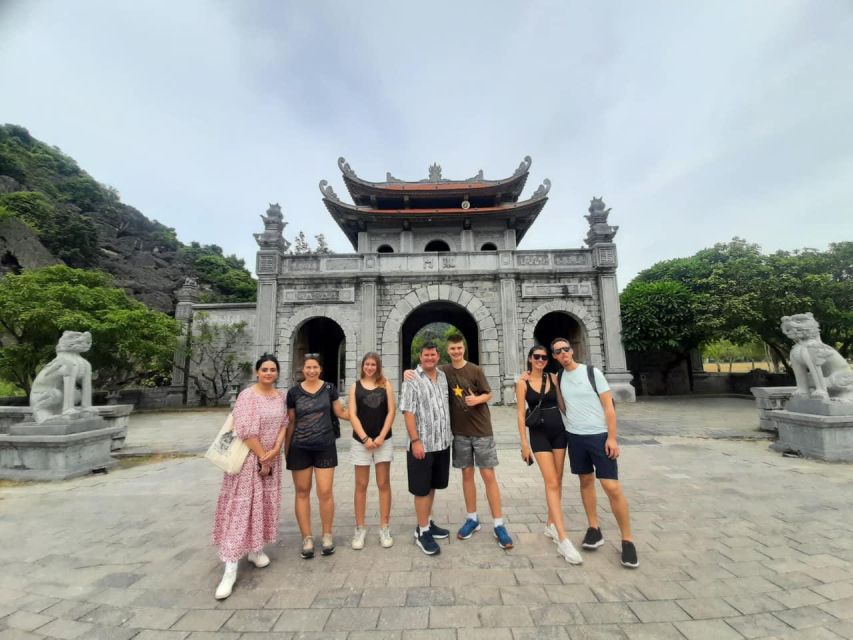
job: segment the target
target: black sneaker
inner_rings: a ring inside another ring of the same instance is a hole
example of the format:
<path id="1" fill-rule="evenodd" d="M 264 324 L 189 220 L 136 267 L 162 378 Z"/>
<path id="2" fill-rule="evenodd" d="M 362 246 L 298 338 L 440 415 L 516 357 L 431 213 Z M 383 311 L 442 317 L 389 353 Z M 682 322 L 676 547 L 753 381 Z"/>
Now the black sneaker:
<path id="1" fill-rule="evenodd" d="M 427 555 L 435 555 L 439 554 L 441 550 L 439 545 L 435 542 L 434 537 L 429 530 L 421 534 L 419 527 L 415 529 L 414 536 L 414 540 L 417 546 Z"/>
<path id="2" fill-rule="evenodd" d="M 595 528 L 589 527 L 582 542 L 582 548 L 589 550 L 594 550 L 600 547 L 604 544 L 604 539 L 602 534 L 600 528 Z"/>
<path id="3" fill-rule="evenodd" d="M 438 526 L 431 520 L 430 521 L 429 532 L 433 538 L 438 539 L 448 539 L 450 531 L 446 529 L 442 528 Z"/>
<path id="4" fill-rule="evenodd" d="M 636 549 L 632 542 L 623 540 L 622 545 L 621 564 L 628 568 L 637 568 L 639 565 Z"/>

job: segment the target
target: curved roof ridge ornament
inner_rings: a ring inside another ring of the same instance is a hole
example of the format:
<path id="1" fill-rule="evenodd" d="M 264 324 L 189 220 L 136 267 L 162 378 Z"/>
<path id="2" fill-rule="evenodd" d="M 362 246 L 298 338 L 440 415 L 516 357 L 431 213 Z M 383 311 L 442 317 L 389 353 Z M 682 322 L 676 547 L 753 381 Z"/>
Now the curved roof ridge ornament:
<path id="1" fill-rule="evenodd" d="M 333 187 L 325 180 L 321 180 L 319 184 L 319 188 L 324 197 L 324 198 L 336 201 L 341 203 L 341 201 L 333 189 Z"/>
<path id="2" fill-rule="evenodd" d="M 405 181 L 397 178 L 393 176 L 390 172 L 386 172 L 386 182 L 389 183 L 404 183 Z"/>
<path id="3" fill-rule="evenodd" d="M 429 168 L 428 177 L 428 181 L 433 182 L 437 182 L 442 181 L 442 167 L 437 163 L 433 163 Z"/>
<path id="4" fill-rule="evenodd" d="M 551 186 L 551 181 L 547 178 L 545 178 L 542 183 L 534 192 L 530 198 L 533 199 L 544 198 L 549 193 Z"/>
<path id="5" fill-rule="evenodd" d="M 521 175 L 529 171 L 529 170 L 532 165 L 532 159 L 530 155 L 526 155 L 516 170 L 513 174 L 513 177 Z"/>
<path id="6" fill-rule="evenodd" d="M 468 182 L 483 181 L 484 179 L 484 173 L 483 169 L 480 169 L 478 173 L 474 176 L 466 179 L 464 182 Z"/>
<path id="7" fill-rule="evenodd" d="M 343 175 L 350 177 L 357 177 L 356 173 L 352 169 L 343 156 L 338 158 L 338 165 Z"/>

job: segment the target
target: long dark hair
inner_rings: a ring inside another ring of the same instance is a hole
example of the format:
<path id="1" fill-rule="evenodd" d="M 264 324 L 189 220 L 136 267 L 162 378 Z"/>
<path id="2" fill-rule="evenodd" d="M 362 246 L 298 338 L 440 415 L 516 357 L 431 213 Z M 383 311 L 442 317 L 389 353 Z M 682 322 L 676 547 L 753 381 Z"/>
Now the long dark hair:
<path id="1" fill-rule="evenodd" d="M 534 352 L 538 350 L 543 350 L 548 356 L 548 351 L 546 347 L 540 344 L 534 344 L 528 352 L 526 362 L 526 368 L 528 372 L 532 372 L 532 367 L 530 359 Z M 547 365 L 547 359 L 546 362 Z"/>
<path id="2" fill-rule="evenodd" d="M 276 366 L 276 370 L 280 372 L 280 367 L 279 362 L 275 356 L 276 355 L 264 353 L 256 362 L 254 369 L 256 373 L 260 369 L 264 362 L 273 362 Z"/>

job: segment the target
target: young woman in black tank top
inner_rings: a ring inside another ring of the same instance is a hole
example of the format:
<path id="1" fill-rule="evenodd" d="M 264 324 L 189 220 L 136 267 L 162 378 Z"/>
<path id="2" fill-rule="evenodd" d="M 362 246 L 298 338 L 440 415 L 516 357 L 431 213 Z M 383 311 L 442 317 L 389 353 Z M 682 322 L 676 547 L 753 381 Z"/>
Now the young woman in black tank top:
<path id="1" fill-rule="evenodd" d="M 390 529 L 391 492 L 390 483 L 390 464 L 393 457 L 393 448 L 391 427 L 394 420 L 395 406 L 392 386 L 382 374 L 381 359 L 377 353 L 369 352 L 362 359 L 359 380 L 352 385 L 349 392 L 349 402 L 354 441 L 351 446 L 351 456 L 355 471 L 354 507 L 356 526 L 352 541 L 352 548 L 358 550 L 364 547 L 366 534 L 365 521 L 366 495 L 370 477 L 370 465 L 374 464 L 376 471 L 376 481 L 379 492 L 380 520 L 379 542 L 382 547 L 387 548 L 393 545 Z"/>
<path id="2" fill-rule="evenodd" d="M 528 462 L 535 457 L 544 481 L 548 515 L 544 534 L 557 543 L 559 553 L 570 563 L 579 565 L 582 559 L 566 535 L 561 504 L 563 473 L 566 453 L 567 437 L 561 414 L 556 376 L 545 371 L 548 361 L 548 351 L 544 346 L 536 345 L 529 350 L 527 361 L 528 380 L 519 380 L 516 384 L 517 416 L 522 458 Z M 541 418 L 529 430 L 525 422 L 526 415 L 536 410 Z"/>

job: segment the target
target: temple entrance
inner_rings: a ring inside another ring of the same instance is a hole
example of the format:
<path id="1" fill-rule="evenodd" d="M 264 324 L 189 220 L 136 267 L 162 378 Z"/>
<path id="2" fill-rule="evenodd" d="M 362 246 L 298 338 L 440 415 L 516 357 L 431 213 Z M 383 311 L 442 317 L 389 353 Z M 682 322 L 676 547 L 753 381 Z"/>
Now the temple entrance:
<path id="1" fill-rule="evenodd" d="M 550 351 L 550 342 L 559 336 L 569 340 L 574 352 L 573 357 L 577 362 L 586 363 L 587 351 L 585 343 L 583 327 L 573 316 L 563 312 L 555 311 L 547 314 L 540 319 L 534 330 L 534 337 L 536 342 L 545 346 Z M 549 370 L 556 372 L 560 367 L 554 359 L 549 357 Z"/>
<path id="2" fill-rule="evenodd" d="M 479 361 L 479 332 L 476 321 L 470 313 L 462 307 L 454 303 L 443 301 L 435 301 L 423 305 L 414 310 L 403 323 L 401 331 L 401 348 L 400 357 L 401 371 L 412 368 L 417 364 L 417 360 L 413 361 L 411 353 L 412 343 L 418 331 L 429 324 L 438 323 L 445 323 L 455 326 L 464 337 L 467 347 L 466 359 L 476 365 Z"/>
<path id="3" fill-rule="evenodd" d="M 345 364 L 346 344 L 344 332 L 338 323 L 328 318 L 322 317 L 314 317 L 305 322 L 298 330 L 294 341 L 293 352 L 293 363 L 292 380 L 299 381 L 303 379 L 301 371 L 305 355 L 309 353 L 319 354 L 322 362 L 323 370 L 321 376 L 323 380 L 334 384 L 340 389 L 346 389 L 345 370 Z"/>

